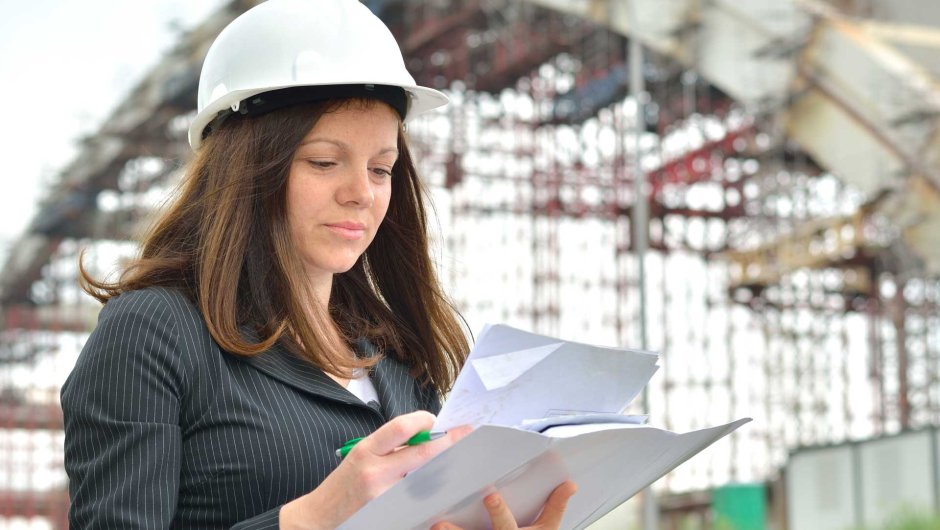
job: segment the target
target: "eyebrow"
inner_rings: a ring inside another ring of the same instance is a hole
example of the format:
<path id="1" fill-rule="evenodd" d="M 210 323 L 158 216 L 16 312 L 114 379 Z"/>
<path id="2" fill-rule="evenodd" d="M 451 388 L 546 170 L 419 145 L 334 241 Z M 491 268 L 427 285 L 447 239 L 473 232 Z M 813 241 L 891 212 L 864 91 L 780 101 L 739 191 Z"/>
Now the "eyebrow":
<path id="1" fill-rule="evenodd" d="M 314 138 L 309 140 L 302 142 L 299 147 L 303 147 L 310 144 L 317 143 L 327 143 L 335 145 L 345 150 L 349 150 L 350 146 L 342 141 L 324 138 Z M 399 153 L 398 149 L 394 147 L 387 147 L 381 150 L 375 155 L 381 155 L 387 153 L 393 153 L 397 156 Z"/>

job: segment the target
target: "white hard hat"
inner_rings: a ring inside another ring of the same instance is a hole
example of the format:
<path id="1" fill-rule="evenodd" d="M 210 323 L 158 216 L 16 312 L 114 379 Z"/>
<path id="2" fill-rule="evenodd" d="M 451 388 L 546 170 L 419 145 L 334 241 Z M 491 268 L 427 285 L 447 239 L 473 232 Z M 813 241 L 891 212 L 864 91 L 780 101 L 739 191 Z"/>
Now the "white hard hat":
<path id="1" fill-rule="evenodd" d="M 394 105 L 405 120 L 448 103 L 448 97 L 436 90 L 418 86 L 406 69 L 400 49 L 392 34 L 380 19 L 356 0 L 269 0 L 245 12 L 224 28 L 209 49 L 200 75 L 197 114 L 189 128 L 189 143 L 194 150 L 199 147 L 211 122 L 222 113 L 245 112 L 252 103 L 261 103 L 264 97 L 255 97 L 263 94 L 284 95 L 277 106 L 331 97 L 368 94 L 385 91 L 404 92 L 400 106 Z"/>

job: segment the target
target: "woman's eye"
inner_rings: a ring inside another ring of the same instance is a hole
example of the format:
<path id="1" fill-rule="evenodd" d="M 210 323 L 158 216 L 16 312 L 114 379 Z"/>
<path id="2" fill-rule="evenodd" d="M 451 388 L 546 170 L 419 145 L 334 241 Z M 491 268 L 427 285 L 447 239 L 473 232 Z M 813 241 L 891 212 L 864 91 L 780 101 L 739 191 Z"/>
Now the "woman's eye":
<path id="1" fill-rule="evenodd" d="M 336 163 L 331 161 L 309 160 L 310 165 L 318 169 L 328 169 L 336 165 Z"/>
<path id="2" fill-rule="evenodd" d="M 378 175 L 384 177 L 390 177 L 391 175 L 391 171 L 383 168 L 373 168 L 372 171 Z"/>

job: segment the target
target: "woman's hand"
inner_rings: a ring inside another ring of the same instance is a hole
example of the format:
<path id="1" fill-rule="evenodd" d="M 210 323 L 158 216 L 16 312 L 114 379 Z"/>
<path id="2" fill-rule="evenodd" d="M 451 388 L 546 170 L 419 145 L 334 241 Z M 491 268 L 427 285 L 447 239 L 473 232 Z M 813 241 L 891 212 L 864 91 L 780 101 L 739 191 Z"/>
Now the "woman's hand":
<path id="1" fill-rule="evenodd" d="M 554 489 L 544 505 L 541 513 L 531 526 L 527 526 L 520 529 L 511 512 L 506 504 L 498 493 L 491 494 L 484 498 L 484 505 L 490 516 L 493 530 L 557 530 L 560 526 L 565 509 L 569 500 L 578 489 L 572 481 L 566 481 Z M 446 522 L 441 522 L 434 525 L 431 530 L 464 530 L 457 526 Z"/>
<path id="2" fill-rule="evenodd" d="M 406 441 L 422 430 L 430 430 L 436 417 L 424 410 L 396 417 L 356 444 L 335 470 L 313 491 L 283 506 L 280 512 L 280 529 L 291 529 L 325 530 L 335 528 L 351 516 L 369 501 L 384 492 L 406 475 L 449 447 L 472 430 L 468 427 L 459 427 L 448 431 L 447 436 L 415 446 L 405 446 Z"/>

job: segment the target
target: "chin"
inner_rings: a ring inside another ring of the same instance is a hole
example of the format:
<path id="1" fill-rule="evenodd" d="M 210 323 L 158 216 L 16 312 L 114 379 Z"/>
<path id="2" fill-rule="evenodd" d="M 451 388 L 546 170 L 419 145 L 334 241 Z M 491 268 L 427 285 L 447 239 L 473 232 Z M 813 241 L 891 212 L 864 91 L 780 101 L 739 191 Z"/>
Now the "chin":
<path id="1" fill-rule="evenodd" d="M 304 260 L 306 267 L 312 272 L 332 274 L 340 274 L 345 273 L 352 269 L 359 260 L 362 254 L 352 253 L 344 253 L 339 255 L 335 254 L 328 256 L 312 256 Z"/>
<path id="2" fill-rule="evenodd" d="M 358 260 L 358 259 L 349 262 L 336 264 L 333 268 L 333 274 L 340 274 L 345 273 L 352 269 L 355 265 Z"/>

